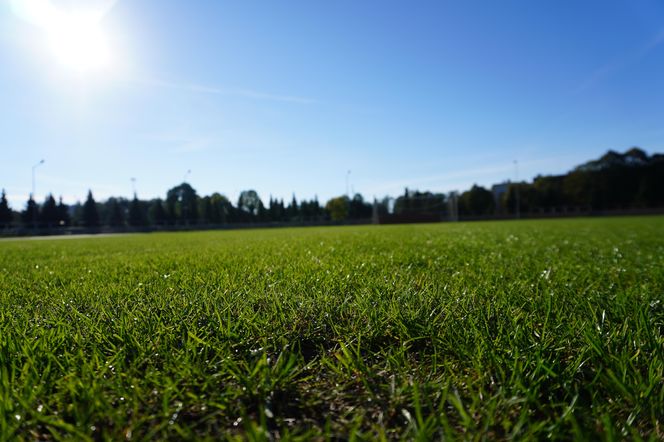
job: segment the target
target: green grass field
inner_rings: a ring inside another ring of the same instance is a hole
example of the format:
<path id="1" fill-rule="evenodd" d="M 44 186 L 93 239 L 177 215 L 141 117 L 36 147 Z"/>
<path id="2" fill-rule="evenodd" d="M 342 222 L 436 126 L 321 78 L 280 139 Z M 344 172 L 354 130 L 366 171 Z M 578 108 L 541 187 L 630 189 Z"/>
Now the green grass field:
<path id="1" fill-rule="evenodd" d="M 0 439 L 110 439 L 117 440 L 253 438 L 466 439 L 664 439 L 664 217 L 625 218 L 257 230 L 152 234 L 78 239 L 0 241 Z"/>

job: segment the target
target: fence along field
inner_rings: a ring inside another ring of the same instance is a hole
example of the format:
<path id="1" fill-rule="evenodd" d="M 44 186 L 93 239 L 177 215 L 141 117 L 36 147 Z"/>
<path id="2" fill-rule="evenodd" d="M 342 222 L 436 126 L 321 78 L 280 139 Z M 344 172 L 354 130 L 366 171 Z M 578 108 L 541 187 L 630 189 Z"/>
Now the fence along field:
<path id="1" fill-rule="evenodd" d="M 587 438 L 591 439 L 664 438 L 664 392 L 664 217 L 654 217 L 321 228 L 155 234 L 49 241 L 2 241 L 0 249 L 0 439 L 130 439 L 228 437 L 309 439 L 316 436 L 382 438 Z"/>

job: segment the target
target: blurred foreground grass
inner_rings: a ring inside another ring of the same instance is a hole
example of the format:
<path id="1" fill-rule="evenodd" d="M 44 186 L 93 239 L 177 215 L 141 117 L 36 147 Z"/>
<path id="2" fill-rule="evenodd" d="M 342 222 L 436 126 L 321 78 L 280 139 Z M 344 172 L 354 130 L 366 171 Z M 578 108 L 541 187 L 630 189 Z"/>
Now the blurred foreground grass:
<path id="1" fill-rule="evenodd" d="M 505 439 L 509 438 L 664 439 L 664 217 L 625 218 L 257 230 L 154 234 L 79 239 L 0 241 L 0 439 L 126 439 L 312 438 Z"/>

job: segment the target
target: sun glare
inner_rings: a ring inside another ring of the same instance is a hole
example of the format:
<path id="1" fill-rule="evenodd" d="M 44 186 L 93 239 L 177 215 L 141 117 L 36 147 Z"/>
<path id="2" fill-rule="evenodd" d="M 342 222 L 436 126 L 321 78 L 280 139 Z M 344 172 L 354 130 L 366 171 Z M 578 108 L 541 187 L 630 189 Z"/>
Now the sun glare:
<path id="1" fill-rule="evenodd" d="M 11 0 L 14 11 L 25 20 L 39 27 L 44 31 L 50 51 L 61 66 L 80 73 L 95 71 L 108 67 L 111 63 L 111 51 L 108 39 L 101 24 L 102 19 L 114 4 L 115 0 L 101 0 L 80 2 L 80 10 L 59 8 L 52 0 Z"/>
<path id="2" fill-rule="evenodd" d="M 94 19 L 84 16 L 71 16 L 47 29 L 47 36 L 51 50 L 56 59 L 61 65 L 79 72 L 86 72 L 104 68 L 110 64 L 110 52 L 107 39 L 98 23 Z"/>

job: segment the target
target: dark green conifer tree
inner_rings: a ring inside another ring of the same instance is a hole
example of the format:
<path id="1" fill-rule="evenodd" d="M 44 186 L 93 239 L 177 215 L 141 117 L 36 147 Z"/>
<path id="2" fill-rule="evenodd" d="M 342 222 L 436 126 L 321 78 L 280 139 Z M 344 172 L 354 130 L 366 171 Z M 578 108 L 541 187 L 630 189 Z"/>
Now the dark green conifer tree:
<path id="1" fill-rule="evenodd" d="M 39 209 L 37 204 L 33 198 L 31 194 L 27 203 L 26 208 L 22 213 L 22 220 L 25 227 L 32 227 L 36 228 L 37 226 Z"/>
<path id="2" fill-rule="evenodd" d="M 49 194 L 41 208 L 40 215 L 40 225 L 51 228 L 58 226 L 58 213 L 57 204 L 52 194 Z"/>
<path id="3" fill-rule="evenodd" d="M 136 194 L 134 194 L 134 197 L 130 204 L 129 209 L 129 225 L 136 227 L 143 226 L 147 225 L 147 215 L 143 205 L 138 199 Z"/>
<path id="4" fill-rule="evenodd" d="M 125 215 L 122 207 L 118 202 L 116 198 L 110 197 L 106 204 L 107 206 L 107 219 L 106 223 L 112 227 L 119 227 L 124 226 L 125 222 Z"/>
<path id="5" fill-rule="evenodd" d="M 5 190 L 3 188 L 0 200 L 0 228 L 8 227 L 12 221 L 12 210 L 9 208 L 8 203 L 6 196 Z"/>
<path id="6" fill-rule="evenodd" d="M 62 196 L 60 196 L 59 201 L 58 208 L 57 206 L 58 212 L 58 224 L 63 227 L 71 225 L 71 221 L 69 211 L 69 207 L 65 204 L 63 202 Z"/>
<path id="7" fill-rule="evenodd" d="M 94 227 L 98 227 L 100 223 L 97 205 L 93 197 L 91 190 L 89 190 L 86 201 L 83 205 L 82 210 L 82 221 L 84 226 L 89 228 Z"/>
<path id="8" fill-rule="evenodd" d="M 289 221 L 294 221 L 298 219 L 299 217 L 299 209 L 297 201 L 295 195 L 293 194 L 291 203 L 290 204 L 286 209 L 287 217 Z"/>

